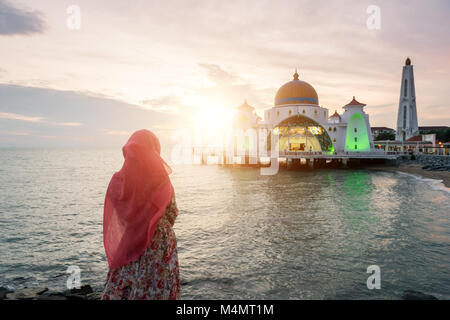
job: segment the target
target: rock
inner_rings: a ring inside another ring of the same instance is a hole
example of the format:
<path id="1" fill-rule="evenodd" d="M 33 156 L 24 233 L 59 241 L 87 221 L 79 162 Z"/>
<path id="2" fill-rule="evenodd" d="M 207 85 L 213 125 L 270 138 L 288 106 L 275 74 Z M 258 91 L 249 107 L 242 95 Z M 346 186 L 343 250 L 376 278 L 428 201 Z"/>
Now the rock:
<path id="1" fill-rule="evenodd" d="M 86 295 L 87 300 L 101 300 L 102 297 L 102 293 L 98 292 L 94 292 Z"/>
<path id="2" fill-rule="evenodd" d="M 56 294 L 54 295 L 38 295 L 36 299 L 37 300 L 69 300 L 64 295 L 60 294 Z"/>
<path id="3" fill-rule="evenodd" d="M 64 293 L 56 291 L 47 291 L 42 294 L 37 296 L 37 300 L 67 300 L 66 295 L 65 297 Z"/>
<path id="4" fill-rule="evenodd" d="M 47 288 L 41 287 L 43 288 L 23 288 L 7 294 L 6 297 L 7 299 L 18 300 L 31 300 L 35 299 L 39 295 L 43 294 L 44 292 L 48 291 L 48 288 Z"/>
<path id="5" fill-rule="evenodd" d="M 83 295 L 87 295 L 94 292 L 91 286 L 89 285 L 83 285 L 85 286 L 81 286 L 79 289 L 75 288 L 71 289 L 70 292 L 72 294 Z"/>
<path id="6" fill-rule="evenodd" d="M 66 299 L 69 300 L 87 300 L 86 296 L 85 295 L 77 294 L 69 294 L 65 295 Z"/>
<path id="7" fill-rule="evenodd" d="M 0 300 L 4 299 L 19 300 L 101 300 L 102 292 L 94 292 L 90 285 L 85 285 L 78 289 L 75 288 L 70 290 L 62 291 L 64 292 L 50 290 L 47 288 L 25 288 L 14 291 L 8 289 L 4 287 L 0 287 Z"/>
<path id="8" fill-rule="evenodd" d="M 6 299 L 6 297 L 8 293 L 12 293 L 14 291 L 7 289 L 9 288 L 4 287 L 0 287 L 0 300 Z"/>
<path id="9" fill-rule="evenodd" d="M 425 294 L 424 293 L 412 290 L 406 290 L 403 292 L 402 299 L 405 300 L 438 300 L 437 298 L 431 295 Z"/>

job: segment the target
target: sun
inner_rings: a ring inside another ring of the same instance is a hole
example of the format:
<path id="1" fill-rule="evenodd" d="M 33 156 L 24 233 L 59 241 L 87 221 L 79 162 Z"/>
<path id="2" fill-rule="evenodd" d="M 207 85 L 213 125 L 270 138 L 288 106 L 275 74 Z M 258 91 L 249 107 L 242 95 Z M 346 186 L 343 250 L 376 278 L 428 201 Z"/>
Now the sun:
<path id="1" fill-rule="evenodd" d="M 216 102 L 222 100 L 218 99 L 206 99 L 203 97 L 190 98 L 189 104 L 196 110 L 193 114 L 193 129 L 197 136 L 200 134 L 203 146 L 214 147 L 218 147 L 223 146 L 224 140 L 226 139 L 227 133 L 231 130 L 233 122 L 233 118 L 236 112 L 232 107 L 225 102 Z"/>

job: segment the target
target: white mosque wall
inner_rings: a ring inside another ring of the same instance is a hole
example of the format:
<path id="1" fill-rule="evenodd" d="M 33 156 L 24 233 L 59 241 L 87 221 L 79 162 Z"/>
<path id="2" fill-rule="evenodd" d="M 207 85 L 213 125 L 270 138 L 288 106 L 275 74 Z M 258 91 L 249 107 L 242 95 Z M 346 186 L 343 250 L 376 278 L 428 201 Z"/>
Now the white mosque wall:
<path id="1" fill-rule="evenodd" d="M 244 128 L 242 129 L 254 128 L 258 127 L 259 123 L 259 120 L 257 115 L 252 112 L 253 111 L 248 109 L 246 110 L 240 110 L 236 116 L 235 117 L 235 122 L 234 120 L 235 127 Z"/>
<path id="2" fill-rule="evenodd" d="M 275 127 L 279 123 L 293 116 L 298 115 L 304 116 L 309 118 L 317 122 L 325 128 L 328 121 L 328 109 L 320 107 L 316 105 L 287 105 L 283 106 L 277 106 L 265 111 L 265 119 Z"/>
<path id="3" fill-rule="evenodd" d="M 333 122 L 331 123 L 327 123 L 329 124 L 325 127 L 331 140 L 333 144 L 334 150 L 336 152 L 340 152 L 344 151 L 345 143 L 345 137 L 347 125 L 344 123 L 337 123 Z"/>

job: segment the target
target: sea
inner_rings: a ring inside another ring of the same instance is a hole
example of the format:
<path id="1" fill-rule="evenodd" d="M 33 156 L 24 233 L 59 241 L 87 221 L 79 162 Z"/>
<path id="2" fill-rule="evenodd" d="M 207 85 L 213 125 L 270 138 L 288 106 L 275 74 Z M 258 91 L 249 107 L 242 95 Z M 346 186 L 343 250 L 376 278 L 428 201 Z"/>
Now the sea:
<path id="1" fill-rule="evenodd" d="M 231 168 L 212 165 L 173 165 L 171 179 L 174 186 L 179 212 L 174 228 L 177 238 L 183 299 L 399 299 L 404 290 L 414 290 L 433 295 L 440 299 L 450 299 L 450 192 L 437 181 L 395 172 L 341 169 L 304 171 L 282 170 L 274 176 L 262 176 L 258 168 Z M 24 149 L 0 149 L 0 285 L 12 289 L 27 287 L 46 287 L 56 290 L 66 290 L 71 268 L 79 268 L 81 285 L 89 284 L 96 290 L 102 290 L 108 269 L 102 238 L 103 203 L 106 189 L 113 173 L 119 170 L 124 160 L 120 149 L 108 150 Z M 379 286 L 373 287 L 373 276 L 379 277 Z"/>

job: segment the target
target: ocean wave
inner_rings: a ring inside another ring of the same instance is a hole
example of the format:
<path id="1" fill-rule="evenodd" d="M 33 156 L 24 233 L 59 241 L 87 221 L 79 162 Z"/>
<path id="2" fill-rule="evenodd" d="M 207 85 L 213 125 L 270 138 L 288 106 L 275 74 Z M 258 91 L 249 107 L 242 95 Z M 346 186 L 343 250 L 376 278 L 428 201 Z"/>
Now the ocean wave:
<path id="1" fill-rule="evenodd" d="M 409 173 L 402 172 L 400 171 L 396 171 L 396 173 L 412 177 L 420 181 L 427 183 L 433 190 L 446 192 L 446 193 L 450 194 L 450 188 L 446 187 L 443 182 L 443 180 L 426 178 L 421 177 L 421 176 Z"/>

